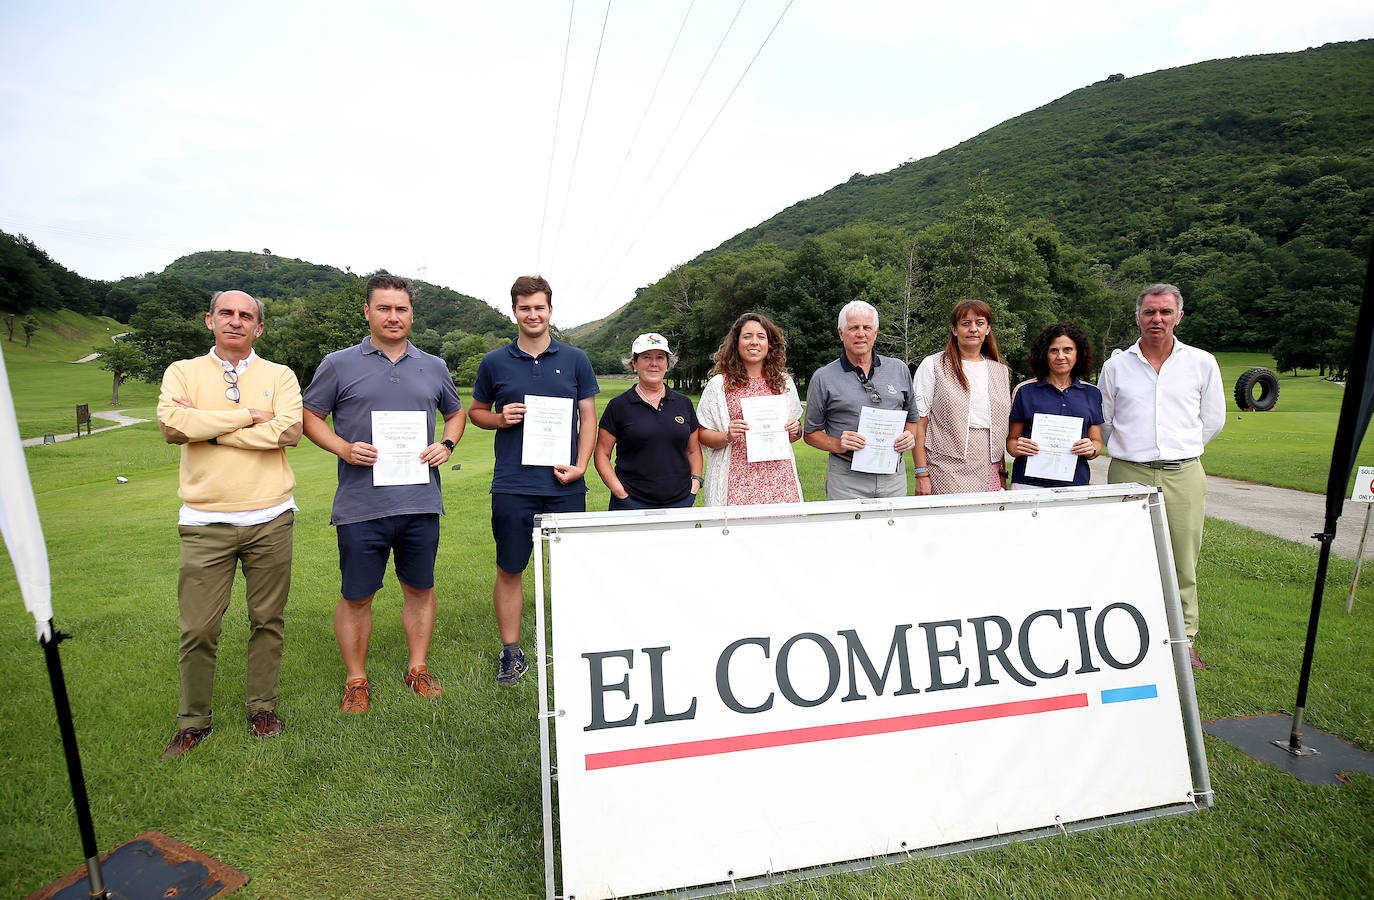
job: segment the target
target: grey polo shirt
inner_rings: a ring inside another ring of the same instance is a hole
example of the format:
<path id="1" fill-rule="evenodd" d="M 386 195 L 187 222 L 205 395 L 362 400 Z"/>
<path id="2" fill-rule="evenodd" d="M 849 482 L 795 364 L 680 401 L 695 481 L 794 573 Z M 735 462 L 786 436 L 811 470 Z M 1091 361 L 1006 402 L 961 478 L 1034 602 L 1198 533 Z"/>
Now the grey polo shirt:
<path id="1" fill-rule="evenodd" d="M 395 363 L 373 345 L 369 336 L 358 345 L 328 354 L 321 362 L 303 396 L 303 406 L 322 416 L 332 416 L 334 432 L 344 440 L 372 442 L 372 411 L 426 411 L 429 436 L 435 433 L 436 409 L 446 416 L 463 408 L 445 362 L 408 344 L 405 352 Z M 338 484 L 332 508 L 331 525 L 342 525 L 399 515 L 444 513 L 438 468 L 431 467 L 428 484 L 373 486 L 371 467 L 355 466 L 338 459 Z"/>
<path id="2" fill-rule="evenodd" d="M 882 401 L 876 405 L 858 377 L 858 370 L 844 355 L 817 370 L 808 385 L 804 430 L 808 432 L 823 431 L 836 439 L 845 431 L 857 431 L 861 409 L 867 405 L 887 409 L 905 409 L 907 423 L 919 421 L 914 391 L 908 367 L 900 360 L 875 354 L 872 372 L 867 376 Z M 843 460 L 847 464 L 852 454 L 829 454 L 834 459 Z"/>

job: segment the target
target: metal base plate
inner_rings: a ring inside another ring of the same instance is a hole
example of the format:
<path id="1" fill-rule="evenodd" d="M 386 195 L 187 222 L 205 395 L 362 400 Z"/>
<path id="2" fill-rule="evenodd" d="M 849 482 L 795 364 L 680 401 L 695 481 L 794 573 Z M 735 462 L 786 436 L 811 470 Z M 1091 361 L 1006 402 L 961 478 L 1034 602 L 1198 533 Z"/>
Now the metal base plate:
<path id="1" fill-rule="evenodd" d="M 1303 782 L 1311 784 L 1344 785 L 1350 773 L 1359 772 L 1374 773 L 1374 755 L 1304 723 L 1302 734 L 1304 748 L 1316 751 L 1310 754 L 1294 755 L 1286 748 L 1293 721 L 1290 715 L 1270 714 L 1261 716 L 1203 721 L 1205 732 L 1236 747 L 1252 758 L 1270 764 Z"/>
<path id="2" fill-rule="evenodd" d="M 138 900 L 168 897 L 177 900 L 205 900 L 230 894 L 248 883 L 248 876 L 158 831 L 148 831 L 101 856 L 101 874 L 112 900 Z M 90 885 L 85 865 L 28 897 L 24 900 L 90 900 Z"/>

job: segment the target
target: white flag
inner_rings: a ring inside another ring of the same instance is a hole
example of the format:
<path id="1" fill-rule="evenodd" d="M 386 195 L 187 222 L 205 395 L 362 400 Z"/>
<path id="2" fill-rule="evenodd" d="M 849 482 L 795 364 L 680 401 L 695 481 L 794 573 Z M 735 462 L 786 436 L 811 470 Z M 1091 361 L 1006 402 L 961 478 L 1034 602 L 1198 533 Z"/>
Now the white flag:
<path id="1" fill-rule="evenodd" d="M 26 609 L 34 616 L 37 638 L 46 641 L 51 639 L 50 622 L 52 618 L 50 569 L 44 539 L 29 478 L 3 356 L 0 353 L 0 529 L 13 564 Z"/>

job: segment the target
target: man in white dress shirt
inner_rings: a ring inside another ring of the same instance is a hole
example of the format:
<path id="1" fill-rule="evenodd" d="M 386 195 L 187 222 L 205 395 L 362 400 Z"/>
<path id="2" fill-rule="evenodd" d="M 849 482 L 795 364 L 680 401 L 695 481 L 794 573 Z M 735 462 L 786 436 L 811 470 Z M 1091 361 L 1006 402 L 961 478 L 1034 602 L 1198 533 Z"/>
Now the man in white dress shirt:
<path id="1" fill-rule="evenodd" d="M 1137 320 L 1142 335 L 1134 345 L 1105 362 L 1099 381 L 1103 406 L 1103 430 L 1112 459 L 1107 479 L 1112 483 L 1133 482 L 1162 487 L 1178 585 L 1193 669 L 1206 668 L 1191 644 L 1199 629 L 1196 569 L 1205 519 L 1206 477 L 1200 459 L 1206 444 L 1221 431 L 1225 420 L 1225 396 L 1218 364 L 1211 354 L 1183 343 L 1174 336 L 1175 327 L 1184 314 L 1180 289 L 1168 283 L 1146 286 L 1137 299 Z"/>

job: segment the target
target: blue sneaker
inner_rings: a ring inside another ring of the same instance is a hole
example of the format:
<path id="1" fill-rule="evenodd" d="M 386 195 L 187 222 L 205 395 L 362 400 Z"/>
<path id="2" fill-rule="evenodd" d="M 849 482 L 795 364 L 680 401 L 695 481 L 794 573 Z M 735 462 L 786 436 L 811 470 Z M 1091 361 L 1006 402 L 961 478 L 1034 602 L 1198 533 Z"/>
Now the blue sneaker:
<path id="1" fill-rule="evenodd" d="M 513 652 L 508 651 L 503 648 L 499 660 L 499 671 L 496 680 L 498 684 L 512 684 L 519 680 L 529 669 L 522 649 L 518 648 Z"/>

